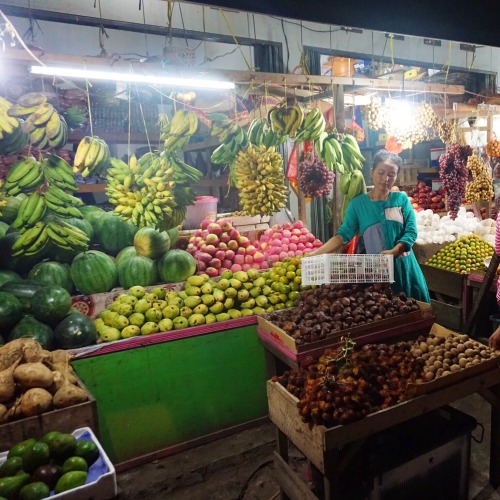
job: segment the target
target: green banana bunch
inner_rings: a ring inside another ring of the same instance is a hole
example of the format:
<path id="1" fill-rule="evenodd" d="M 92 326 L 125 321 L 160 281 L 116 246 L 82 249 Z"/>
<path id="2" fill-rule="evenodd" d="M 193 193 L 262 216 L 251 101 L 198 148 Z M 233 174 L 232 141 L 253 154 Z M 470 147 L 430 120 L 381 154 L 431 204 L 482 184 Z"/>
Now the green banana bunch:
<path id="1" fill-rule="evenodd" d="M 26 230 L 14 243 L 11 250 L 13 257 L 22 255 L 29 256 L 36 255 L 44 251 L 48 246 L 50 242 L 47 227 L 43 221 L 38 221 L 34 226 Z"/>
<path id="2" fill-rule="evenodd" d="M 84 251 L 88 249 L 89 241 L 89 237 L 80 229 L 68 223 L 53 216 L 45 217 L 45 229 L 50 243 L 63 250 L 76 251 Z"/>
<path id="3" fill-rule="evenodd" d="M 325 163 L 329 169 L 335 172 L 342 173 L 351 171 L 350 165 L 346 167 L 344 163 L 343 153 L 341 145 L 337 138 L 337 134 L 328 134 L 324 131 L 315 142 L 315 146 L 319 156 Z"/>
<path id="4" fill-rule="evenodd" d="M 339 186 L 339 190 L 344 196 L 341 211 L 341 220 L 344 220 L 345 212 L 351 200 L 359 195 L 367 192 L 366 184 L 361 170 L 356 169 L 350 172 L 343 174 Z"/>
<path id="5" fill-rule="evenodd" d="M 61 189 L 66 189 L 74 192 L 78 190 L 71 167 L 64 159 L 54 154 L 44 154 L 42 162 L 43 174 L 46 182 L 50 185 L 53 185 Z"/>
<path id="6" fill-rule="evenodd" d="M 346 134 L 343 139 L 341 143 L 342 152 L 343 156 L 343 162 L 345 167 L 352 169 L 350 170 L 362 169 L 365 161 L 365 159 L 359 148 L 359 146 L 355 138 L 351 134 Z"/>
<path id="7" fill-rule="evenodd" d="M 15 117 L 10 116 L 8 112 L 13 106 L 11 102 L 0 96 L 0 155 L 8 155 L 21 152 L 28 143 L 28 136 L 23 130 L 22 126 L 22 121 Z"/>
<path id="8" fill-rule="evenodd" d="M 73 106 L 68 108 L 61 113 L 66 122 L 68 127 L 72 130 L 81 129 L 85 123 L 87 119 L 87 108 L 80 106 Z"/>
<path id="9" fill-rule="evenodd" d="M 74 160 L 73 172 L 76 174 L 81 173 L 82 177 L 86 177 L 92 174 L 96 174 L 108 165 L 110 157 L 109 146 L 103 141 L 96 136 L 92 137 L 86 135 L 80 142 L 77 148 Z"/>
<path id="10" fill-rule="evenodd" d="M 306 116 L 295 138 L 295 142 L 313 141 L 320 137 L 325 130 L 326 126 L 326 122 L 320 109 L 318 108 L 313 108 Z"/>
<path id="11" fill-rule="evenodd" d="M 276 106 L 271 109 L 268 114 L 268 120 L 273 132 L 280 137 L 287 136 L 291 138 L 295 138 L 300 128 L 303 124 L 304 117 L 304 113 L 302 109 L 297 103 L 292 106 Z"/>
<path id="12" fill-rule="evenodd" d="M 276 147 L 286 142 L 288 136 L 286 135 L 279 136 L 272 131 L 266 119 L 254 119 L 251 123 L 247 132 L 249 142 L 253 145 L 258 147 L 263 145 L 267 148 L 272 147 Z"/>
<path id="13" fill-rule="evenodd" d="M 223 140 L 221 145 L 214 150 L 211 156 L 211 162 L 215 164 L 232 164 L 236 156 L 240 151 L 244 151 L 248 146 L 249 142 L 247 133 L 243 128 L 236 124 L 230 128 L 235 131 L 228 135 L 224 135 L 225 139 Z"/>
<path id="14" fill-rule="evenodd" d="M 174 177 L 175 168 L 171 163 L 169 155 L 165 153 L 149 152 L 142 156 L 138 161 L 134 154 L 129 159 L 129 164 L 115 158 L 111 158 L 111 167 L 107 172 L 108 185 L 106 189 L 106 193 L 110 202 L 115 205 L 114 214 L 125 220 L 130 220 L 139 227 L 156 227 L 164 218 L 172 216 L 176 204 L 174 189 L 176 184 Z M 193 176 L 192 171 L 185 176 Z"/>
<path id="15" fill-rule="evenodd" d="M 233 171 L 239 193 L 241 208 L 250 215 L 271 215 L 287 205 L 287 191 L 284 181 L 282 156 L 272 148 L 267 148 L 262 145 L 258 148 L 251 145 L 245 151 L 241 151 L 237 156 L 233 165 Z"/>
<path id="16" fill-rule="evenodd" d="M 42 166 L 34 157 L 30 156 L 19 160 L 12 166 L 6 177 L 5 189 L 8 195 L 14 196 L 20 193 L 27 193 L 36 190 L 43 182 L 43 171 Z"/>
<path id="17" fill-rule="evenodd" d="M 63 218 L 69 218 L 73 217 L 78 218 L 82 218 L 82 214 L 75 206 L 82 206 L 83 202 L 78 198 L 71 195 L 54 185 L 50 185 L 43 195 L 48 209 L 54 214 Z"/>
<path id="18" fill-rule="evenodd" d="M 184 146 L 188 143 L 192 135 L 196 133 L 199 123 L 197 114 L 194 112 L 181 109 L 174 114 L 170 122 L 167 121 L 166 115 L 160 115 L 159 123 L 160 125 L 160 137 L 163 142 L 164 140 L 164 150 L 171 152 L 178 150 L 182 150 Z"/>
<path id="19" fill-rule="evenodd" d="M 36 191 L 25 198 L 22 202 L 20 206 L 15 220 L 12 222 L 11 227 L 23 233 L 28 229 L 32 227 L 46 216 L 47 206 L 44 196 Z"/>

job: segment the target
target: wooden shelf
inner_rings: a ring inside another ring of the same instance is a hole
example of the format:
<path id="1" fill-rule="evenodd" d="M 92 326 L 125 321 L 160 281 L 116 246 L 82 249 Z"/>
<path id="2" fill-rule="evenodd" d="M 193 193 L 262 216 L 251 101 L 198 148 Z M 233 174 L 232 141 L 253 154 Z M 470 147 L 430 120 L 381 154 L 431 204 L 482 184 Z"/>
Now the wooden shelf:
<path id="1" fill-rule="evenodd" d="M 78 192 L 81 193 L 104 193 L 106 188 L 107 184 L 101 183 L 98 183 L 94 184 L 78 184 Z"/>

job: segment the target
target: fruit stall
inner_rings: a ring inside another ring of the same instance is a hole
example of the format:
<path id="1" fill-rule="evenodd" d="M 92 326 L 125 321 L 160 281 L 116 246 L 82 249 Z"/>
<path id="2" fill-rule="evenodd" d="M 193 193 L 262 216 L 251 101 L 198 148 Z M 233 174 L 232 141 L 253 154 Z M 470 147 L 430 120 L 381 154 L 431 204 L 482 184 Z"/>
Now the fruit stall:
<path id="1" fill-rule="evenodd" d="M 426 101 L 415 108 L 415 127 L 403 133 L 390 123 L 378 97 L 399 90 L 399 82 L 377 79 L 368 82 L 380 95 L 365 106 L 366 128 L 386 131 L 403 151 L 430 139 L 442 141 L 444 152 L 439 158 L 440 188 L 411 177 L 407 192 L 416 214 L 418 256 L 433 298 L 430 305 L 391 290 L 388 279 L 369 275 L 365 281 L 326 285 L 303 280 L 307 254 L 323 245 L 310 224 L 312 207 L 320 203 L 332 217 L 320 221 L 324 240 L 338 228 L 352 199 L 367 192 L 370 148 L 362 147 L 363 135 L 347 121 L 341 97 L 366 89 L 367 79 L 220 71 L 213 74 L 235 84 L 208 97 L 202 89 L 192 94 L 168 86 L 148 103 L 140 102 L 144 94 L 125 81 L 123 96 L 128 108 L 127 132 L 107 134 L 102 92 L 87 85 L 69 89 L 52 86 L 53 77 L 39 77 L 46 87 L 0 84 L 0 326 L 0 386 L 0 445 L 8 454 L 0 457 L 1 472 L 16 493 L 35 483 L 43 494 L 81 488 L 116 489 L 115 466 L 120 471 L 254 425 L 269 416 L 282 432 L 277 468 L 289 496 L 284 434 L 325 474 L 330 466 L 327 452 L 351 443 L 352 432 L 361 439 L 482 388 L 491 400 L 500 383 L 497 353 L 464 334 L 450 338 L 432 333 L 435 322 L 461 333 L 472 303 L 467 274 L 485 269 L 485 260 L 494 254 L 495 220 L 489 217 L 480 220 L 468 207 L 494 198 L 489 163 L 500 154 L 497 141 L 491 138 L 485 147 L 464 146 L 454 119 L 441 115 Z M 408 82 L 407 91 L 462 97 L 463 86 Z M 5 60 L 26 73 L 29 54 L 5 49 Z M 152 62 L 139 66 L 118 61 L 115 65 L 138 73 L 159 70 Z M 104 58 L 73 58 L 71 62 L 103 68 Z M 219 198 L 203 204 L 204 187 L 217 187 Z M 47 52 L 39 57 L 50 67 L 61 58 Z M 329 383 L 334 390 L 335 408 L 322 390 Z M 27 457 L 25 467 L 15 463 L 18 456 Z M 29 463 L 35 452 L 41 455 L 39 462 Z M 278 214 L 290 220 L 271 223 Z M 100 205 L 90 194 L 102 194 Z"/>

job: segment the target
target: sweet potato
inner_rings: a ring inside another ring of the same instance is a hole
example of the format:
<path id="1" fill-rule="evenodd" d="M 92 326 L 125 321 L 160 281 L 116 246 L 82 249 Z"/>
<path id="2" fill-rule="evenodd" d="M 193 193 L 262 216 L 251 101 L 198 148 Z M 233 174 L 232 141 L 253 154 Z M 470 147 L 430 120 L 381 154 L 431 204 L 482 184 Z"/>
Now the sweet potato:
<path id="1" fill-rule="evenodd" d="M 23 355 L 23 347 L 26 339 L 16 339 L 16 340 L 9 342 L 1 347 L 0 348 L 0 372 L 10 367 L 17 361 L 21 360 Z"/>
<path id="2" fill-rule="evenodd" d="M 20 403 L 20 409 L 24 417 L 29 417 L 38 415 L 50 409 L 52 405 L 52 395 L 44 389 L 40 388 L 31 388 L 22 395 Z"/>
<path id="3" fill-rule="evenodd" d="M 88 395 L 85 390 L 72 384 L 66 379 L 64 383 L 61 387 L 56 393 L 53 398 L 53 403 L 56 408 L 63 408 L 81 403 L 82 403 L 88 400 Z"/>
<path id="4" fill-rule="evenodd" d="M 13 374 L 19 363 L 21 359 L 17 359 L 11 366 L 4 370 L 0 371 L 0 403 L 7 403 L 14 397 L 15 393 L 16 387 Z"/>
<path id="5" fill-rule="evenodd" d="M 43 349 L 39 343 L 33 339 L 24 339 L 27 341 L 23 347 L 23 359 L 25 363 L 43 362 L 49 358 L 50 352 Z"/>
<path id="6" fill-rule="evenodd" d="M 14 380 L 24 388 L 45 388 L 50 386 L 54 380 L 54 376 L 52 371 L 42 363 L 39 362 L 35 363 L 26 363 L 18 366 L 14 371 Z"/>

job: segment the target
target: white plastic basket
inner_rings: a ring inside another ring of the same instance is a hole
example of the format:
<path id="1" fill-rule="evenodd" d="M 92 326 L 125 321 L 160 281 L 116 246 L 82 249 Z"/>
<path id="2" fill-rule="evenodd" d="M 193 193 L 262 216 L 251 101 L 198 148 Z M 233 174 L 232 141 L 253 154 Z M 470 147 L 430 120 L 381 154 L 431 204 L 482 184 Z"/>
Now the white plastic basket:
<path id="1" fill-rule="evenodd" d="M 317 285 L 339 283 L 365 283 L 394 282 L 394 264 L 392 255 L 372 254 L 323 254 L 318 256 L 306 257 L 301 258 L 302 285 Z"/>

